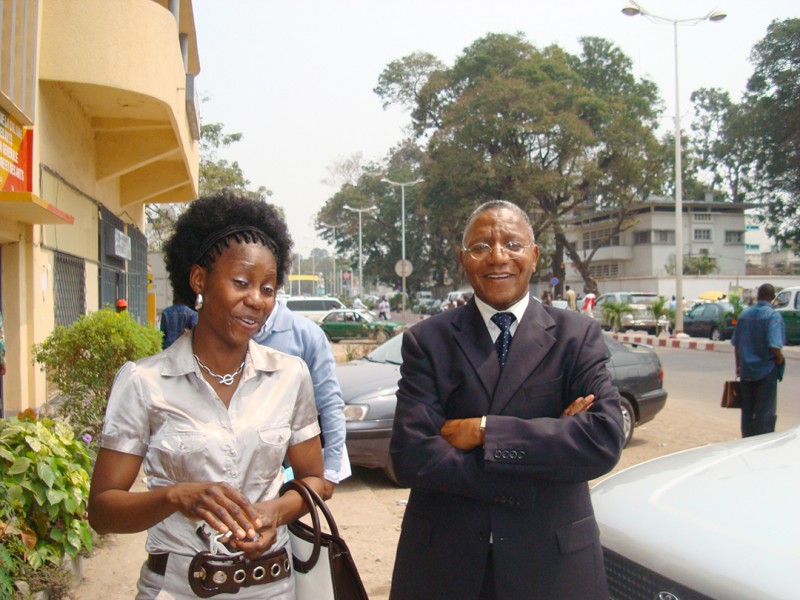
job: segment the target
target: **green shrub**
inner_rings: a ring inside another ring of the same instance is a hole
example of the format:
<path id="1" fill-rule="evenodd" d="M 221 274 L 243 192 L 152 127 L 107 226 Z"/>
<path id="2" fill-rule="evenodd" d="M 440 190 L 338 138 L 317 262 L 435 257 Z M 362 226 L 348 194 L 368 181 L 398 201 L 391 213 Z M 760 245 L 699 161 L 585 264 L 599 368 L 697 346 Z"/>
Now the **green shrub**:
<path id="1" fill-rule="evenodd" d="M 76 438 L 70 426 L 62 421 L 47 419 L 37 420 L 28 412 L 16 418 L 0 419 L 0 597 L 13 596 L 13 581 L 49 566 L 60 566 L 65 555 L 75 558 L 82 550 L 92 550 L 92 534 L 85 516 L 89 491 L 90 454 L 85 444 Z"/>
<path id="2" fill-rule="evenodd" d="M 34 345 L 34 359 L 46 370 L 49 380 L 54 383 L 63 396 L 63 401 L 57 408 L 57 414 L 65 418 L 72 426 L 76 434 L 88 441 L 95 439 L 101 430 L 108 396 L 118 369 L 126 362 L 135 360 L 161 351 L 161 332 L 151 327 L 140 325 L 126 312 L 117 314 L 113 309 L 106 308 L 80 318 L 70 326 L 58 326 L 43 343 Z"/>

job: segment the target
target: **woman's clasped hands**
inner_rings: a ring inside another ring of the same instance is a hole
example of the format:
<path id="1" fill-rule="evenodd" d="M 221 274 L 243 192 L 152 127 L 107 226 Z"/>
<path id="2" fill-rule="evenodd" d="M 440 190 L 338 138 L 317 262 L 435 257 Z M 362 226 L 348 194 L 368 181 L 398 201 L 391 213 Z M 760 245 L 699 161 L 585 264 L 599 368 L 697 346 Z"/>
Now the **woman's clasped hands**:
<path id="1" fill-rule="evenodd" d="M 257 558 L 275 543 L 277 536 L 278 513 L 273 501 L 254 504 L 229 484 L 221 482 L 193 482 L 175 484 L 168 494 L 168 498 L 183 515 L 191 519 L 205 521 L 211 529 L 223 535 L 220 539 L 224 544 L 235 551 L 241 551 L 249 558 Z"/>

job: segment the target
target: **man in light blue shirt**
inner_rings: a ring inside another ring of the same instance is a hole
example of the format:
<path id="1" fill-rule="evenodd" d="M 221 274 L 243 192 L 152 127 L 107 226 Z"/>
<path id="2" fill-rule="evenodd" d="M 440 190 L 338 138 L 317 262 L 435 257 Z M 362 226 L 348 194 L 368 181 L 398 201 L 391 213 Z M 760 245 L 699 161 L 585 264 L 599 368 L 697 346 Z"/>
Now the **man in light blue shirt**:
<path id="1" fill-rule="evenodd" d="M 785 327 L 782 317 L 772 308 L 771 303 L 775 296 L 775 288 L 770 284 L 763 284 L 758 288 L 756 305 L 747 309 L 739 316 L 732 339 L 735 351 L 736 374 L 741 380 L 741 428 L 742 438 L 774 431 L 777 418 L 777 382 L 782 376 L 785 365 L 782 349 L 785 338 Z"/>
<path id="2" fill-rule="evenodd" d="M 260 344 L 288 354 L 302 358 L 307 364 L 312 377 L 316 404 L 320 417 L 320 423 L 324 443 L 323 454 L 324 458 L 325 500 L 333 494 L 334 486 L 350 475 L 350 466 L 345 444 L 346 434 L 346 426 L 344 414 L 344 403 L 338 381 L 335 374 L 335 362 L 332 350 L 324 333 L 318 325 L 310 320 L 294 313 L 278 300 L 262 328 L 252 339 Z"/>

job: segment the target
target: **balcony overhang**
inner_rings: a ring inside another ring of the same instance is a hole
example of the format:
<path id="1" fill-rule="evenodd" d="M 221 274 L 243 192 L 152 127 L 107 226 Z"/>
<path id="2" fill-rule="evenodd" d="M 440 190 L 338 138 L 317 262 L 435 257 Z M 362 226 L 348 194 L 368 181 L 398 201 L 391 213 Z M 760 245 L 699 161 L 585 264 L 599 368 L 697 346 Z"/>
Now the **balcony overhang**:
<path id="1" fill-rule="evenodd" d="M 185 147 L 186 142 L 175 123 L 175 116 L 169 106 L 155 98 L 125 89 L 111 88 L 78 82 L 49 82 L 43 81 L 42 85 L 56 85 L 76 100 L 89 117 L 95 140 L 95 173 L 98 181 L 119 180 L 122 205 L 129 205 L 142 202 L 152 202 L 152 197 L 181 188 L 185 195 L 174 201 L 187 201 L 197 197 L 197 185 L 194 172 L 186 160 L 197 155 L 196 151 Z"/>
<path id="2" fill-rule="evenodd" d="M 74 223 L 74 217 L 50 204 L 41 198 L 30 192 L 0 192 L 0 218 L 12 221 L 30 224 L 50 224 L 54 225 Z"/>

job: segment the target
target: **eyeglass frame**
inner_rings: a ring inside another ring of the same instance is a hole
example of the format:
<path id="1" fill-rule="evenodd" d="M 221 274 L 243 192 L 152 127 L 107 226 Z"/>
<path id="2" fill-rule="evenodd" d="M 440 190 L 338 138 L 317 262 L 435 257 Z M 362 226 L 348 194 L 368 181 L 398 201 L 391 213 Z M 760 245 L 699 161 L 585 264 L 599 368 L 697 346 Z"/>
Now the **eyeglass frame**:
<path id="1" fill-rule="evenodd" d="M 462 246 L 462 251 L 467 253 L 473 260 L 479 261 L 486 260 L 492 256 L 496 250 L 496 246 L 492 246 L 484 242 L 480 243 L 475 243 L 468 248 Z M 520 258 L 528 248 L 532 247 L 536 242 L 532 240 L 528 245 L 523 245 L 519 242 L 515 240 L 511 240 L 500 245 L 499 253 L 509 258 Z M 472 254 L 472 249 L 477 246 L 488 248 L 488 254 L 478 257 Z M 513 251 L 507 246 L 510 244 L 519 244 L 521 248 L 517 251 Z"/>

